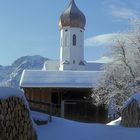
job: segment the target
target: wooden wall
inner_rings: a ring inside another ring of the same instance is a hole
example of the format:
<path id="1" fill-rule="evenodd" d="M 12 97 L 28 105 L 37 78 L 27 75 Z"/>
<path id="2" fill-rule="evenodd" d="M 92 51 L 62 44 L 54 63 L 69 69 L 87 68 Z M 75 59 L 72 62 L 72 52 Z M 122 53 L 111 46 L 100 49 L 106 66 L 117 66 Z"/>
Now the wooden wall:
<path id="1" fill-rule="evenodd" d="M 35 101 L 38 101 L 51 103 L 51 102 L 55 104 L 61 104 L 61 100 L 83 100 L 83 97 L 89 97 L 91 93 L 91 89 L 87 89 L 75 88 L 76 89 L 72 88 L 24 88 L 24 92 L 27 99 Z"/>
<path id="2" fill-rule="evenodd" d="M 49 88 L 24 88 L 24 92 L 27 99 L 30 100 L 38 101 L 51 103 L 51 89 Z"/>

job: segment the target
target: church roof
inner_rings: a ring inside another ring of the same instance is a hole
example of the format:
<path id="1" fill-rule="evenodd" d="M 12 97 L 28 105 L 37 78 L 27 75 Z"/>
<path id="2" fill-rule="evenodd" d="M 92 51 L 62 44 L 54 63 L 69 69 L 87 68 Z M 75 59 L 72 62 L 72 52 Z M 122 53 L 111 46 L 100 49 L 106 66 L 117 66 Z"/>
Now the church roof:
<path id="1" fill-rule="evenodd" d="M 52 71 L 34 70 L 24 70 L 22 75 L 20 83 L 20 87 L 40 87 L 45 88 L 49 87 L 66 88 L 92 88 L 96 86 L 99 82 L 99 78 L 102 76 L 103 72 L 94 71 Z"/>
<path id="2" fill-rule="evenodd" d="M 78 8 L 76 5 L 74 0 L 71 0 L 71 1 L 68 7 L 62 14 L 60 17 L 59 24 L 60 29 L 64 27 L 70 26 L 71 27 L 77 27 L 85 29 L 84 28 L 86 23 L 86 19 L 84 15 Z"/>

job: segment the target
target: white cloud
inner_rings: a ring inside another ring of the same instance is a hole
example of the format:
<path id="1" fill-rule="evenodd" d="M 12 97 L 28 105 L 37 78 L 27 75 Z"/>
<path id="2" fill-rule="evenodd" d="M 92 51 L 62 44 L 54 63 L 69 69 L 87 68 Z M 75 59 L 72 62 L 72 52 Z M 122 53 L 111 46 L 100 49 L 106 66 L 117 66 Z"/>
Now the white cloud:
<path id="1" fill-rule="evenodd" d="M 121 34 L 115 33 L 111 33 L 113 34 L 106 34 L 100 35 L 86 39 L 85 42 L 85 46 L 94 46 L 92 47 L 97 46 L 107 46 L 112 44 L 115 38 L 119 36 Z"/>
<path id="2" fill-rule="evenodd" d="M 99 59 L 94 61 L 96 63 L 108 63 L 113 61 L 113 59 L 107 56 L 104 56 L 100 58 Z"/>
<path id="3" fill-rule="evenodd" d="M 111 5 L 111 14 L 115 17 L 117 17 L 121 19 L 126 19 L 124 20 L 129 19 L 134 19 L 138 17 L 138 12 L 136 10 L 124 7 L 118 7 L 113 5 L 112 7 Z"/>
<path id="4" fill-rule="evenodd" d="M 85 46 L 96 47 L 98 46 L 103 47 L 108 47 L 114 44 L 116 40 L 123 40 L 121 41 L 128 39 L 128 36 L 130 39 L 131 35 L 132 34 L 124 33 L 112 33 L 108 34 L 105 34 L 92 37 L 89 38 L 85 40 Z"/>

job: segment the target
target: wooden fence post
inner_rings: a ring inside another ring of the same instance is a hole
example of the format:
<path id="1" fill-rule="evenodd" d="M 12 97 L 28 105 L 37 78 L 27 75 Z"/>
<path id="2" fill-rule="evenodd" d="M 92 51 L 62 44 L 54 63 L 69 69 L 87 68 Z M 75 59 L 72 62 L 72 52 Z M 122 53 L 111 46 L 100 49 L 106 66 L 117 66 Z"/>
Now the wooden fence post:
<path id="1" fill-rule="evenodd" d="M 52 122 L 52 102 L 50 105 L 50 111 L 49 118 L 49 122 Z"/>
<path id="2" fill-rule="evenodd" d="M 61 117 L 64 118 L 65 116 L 65 101 L 63 99 L 61 102 Z"/>

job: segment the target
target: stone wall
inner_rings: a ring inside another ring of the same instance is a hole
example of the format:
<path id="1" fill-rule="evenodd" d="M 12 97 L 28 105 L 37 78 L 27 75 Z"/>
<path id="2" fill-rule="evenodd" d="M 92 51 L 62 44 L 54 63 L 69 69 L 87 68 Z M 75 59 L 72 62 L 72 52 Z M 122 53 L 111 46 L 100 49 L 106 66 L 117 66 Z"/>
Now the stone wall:
<path id="1" fill-rule="evenodd" d="M 37 136 L 36 131 L 33 126 L 33 123 L 31 119 L 29 110 L 27 107 L 27 106 L 21 98 L 17 97 L 10 97 L 6 99 L 0 99 L 0 140 L 37 140 Z"/>

